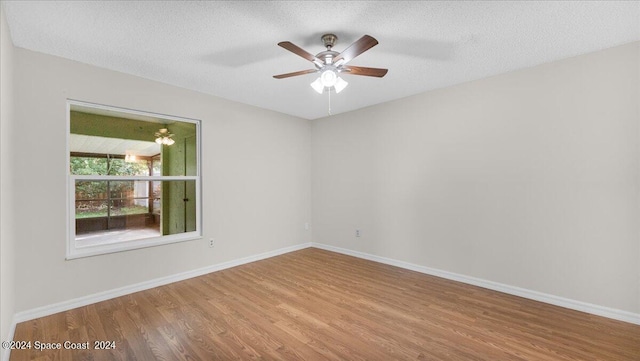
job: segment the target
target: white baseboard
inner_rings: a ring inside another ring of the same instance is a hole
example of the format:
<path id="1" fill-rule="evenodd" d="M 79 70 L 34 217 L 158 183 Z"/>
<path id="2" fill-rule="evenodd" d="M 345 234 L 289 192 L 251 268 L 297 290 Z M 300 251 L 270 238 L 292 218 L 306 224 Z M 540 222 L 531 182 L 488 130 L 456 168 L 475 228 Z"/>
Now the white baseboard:
<path id="1" fill-rule="evenodd" d="M 17 323 L 19 323 L 37 318 L 46 316 L 95 303 L 129 294 L 176 282 L 244 264 L 269 258 L 302 249 L 310 247 L 311 243 L 305 243 L 279 249 L 218 264 L 165 277 L 158 278 L 143 282 L 77 298 L 61 302 L 54 304 L 19 312 L 14 315 L 12 326 L 14 330 Z"/>
<path id="2" fill-rule="evenodd" d="M 546 303 L 566 308 L 630 323 L 640 325 L 640 314 L 630 312 L 574 300 L 526 289 L 477 278 L 414 264 L 389 258 L 374 255 L 319 243 L 312 242 L 311 247 L 322 249 L 356 257 L 394 266 L 438 277 L 468 284 Z"/>

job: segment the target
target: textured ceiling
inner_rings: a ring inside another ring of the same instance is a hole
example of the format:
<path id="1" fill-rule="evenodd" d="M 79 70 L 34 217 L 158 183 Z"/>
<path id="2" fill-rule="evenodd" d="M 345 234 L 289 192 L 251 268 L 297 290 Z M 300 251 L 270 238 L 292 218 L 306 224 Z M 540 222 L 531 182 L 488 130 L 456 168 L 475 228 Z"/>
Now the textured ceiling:
<path id="1" fill-rule="evenodd" d="M 324 50 L 319 37 L 325 32 L 335 33 L 339 39 L 334 49 L 339 52 L 366 33 L 375 37 L 380 43 L 352 61 L 351 65 L 388 68 L 390 72 L 382 79 L 349 75 L 343 76 L 350 84 L 342 93 L 331 95 L 331 111 L 336 114 L 451 85 L 640 40 L 640 1 L 617 2 L 489 1 L 466 2 L 374 1 L 299 2 L 169 1 L 2 1 L 14 44 L 19 47 L 46 53 L 215 95 L 220 97 L 309 119 L 328 116 L 328 93 L 318 95 L 309 85 L 315 78 L 314 74 L 279 80 L 273 79 L 271 75 L 313 68 L 311 63 L 277 46 L 278 42 L 288 40 L 314 54 Z"/>

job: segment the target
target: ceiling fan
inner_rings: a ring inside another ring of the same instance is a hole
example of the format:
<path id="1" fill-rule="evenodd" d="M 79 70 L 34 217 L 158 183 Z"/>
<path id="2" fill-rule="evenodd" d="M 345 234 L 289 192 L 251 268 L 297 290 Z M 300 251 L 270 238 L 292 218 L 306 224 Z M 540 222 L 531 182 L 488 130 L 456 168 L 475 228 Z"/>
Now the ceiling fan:
<path id="1" fill-rule="evenodd" d="M 333 87 L 338 94 L 342 90 L 349 84 L 337 75 L 341 73 L 365 76 L 380 77 L 384 77 L 389 69 L 363 67 L 347 65 L 351 60 L 378 44 L 377 40 L 369 35 L 365 35 L 351 45 L 341 53 L 332 50 L 338 38 L 333 34 L 326 34 L 320 37 L 327 50 L 321 52 L 315 55 L 315 56 L 292 43 L 288 41 L 279 42 L 278 45 L 305 59 L 310 61 L 315 65 L 315 69 L 304 70 L 290 73 L 275 75 L 272 77 L 279 79 L 314 73 L 319 73 L 320 75 L 315 81 L 311 83 L 311 87 L 319 93 L 322 94 L 325 88 L 331 89 Z"/>

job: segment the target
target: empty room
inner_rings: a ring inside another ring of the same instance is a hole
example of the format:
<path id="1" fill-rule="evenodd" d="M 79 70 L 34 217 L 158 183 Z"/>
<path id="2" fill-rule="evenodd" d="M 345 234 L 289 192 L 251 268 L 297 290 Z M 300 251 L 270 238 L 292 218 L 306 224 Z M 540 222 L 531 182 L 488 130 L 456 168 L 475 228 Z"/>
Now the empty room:
<path id="1" fill-rule="evenodd" d="M 0 321 L 2 361 L 49 360 L 640 360 L 640 1 L 22 1 L 0 0 Z"/>

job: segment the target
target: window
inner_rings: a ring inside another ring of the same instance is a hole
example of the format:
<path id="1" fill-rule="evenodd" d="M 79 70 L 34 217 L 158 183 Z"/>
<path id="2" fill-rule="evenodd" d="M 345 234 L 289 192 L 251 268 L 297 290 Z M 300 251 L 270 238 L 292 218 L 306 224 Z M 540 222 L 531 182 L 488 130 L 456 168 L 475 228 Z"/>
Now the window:
<path id="1" fill-rule="evenodd" d="M 68 136 L 68 181 L 69 237 L 67 251 L 67 259 L 103 254 L 201 238 L 199 122 L 200 121 L 68 100 L 69 131 Z"/>

